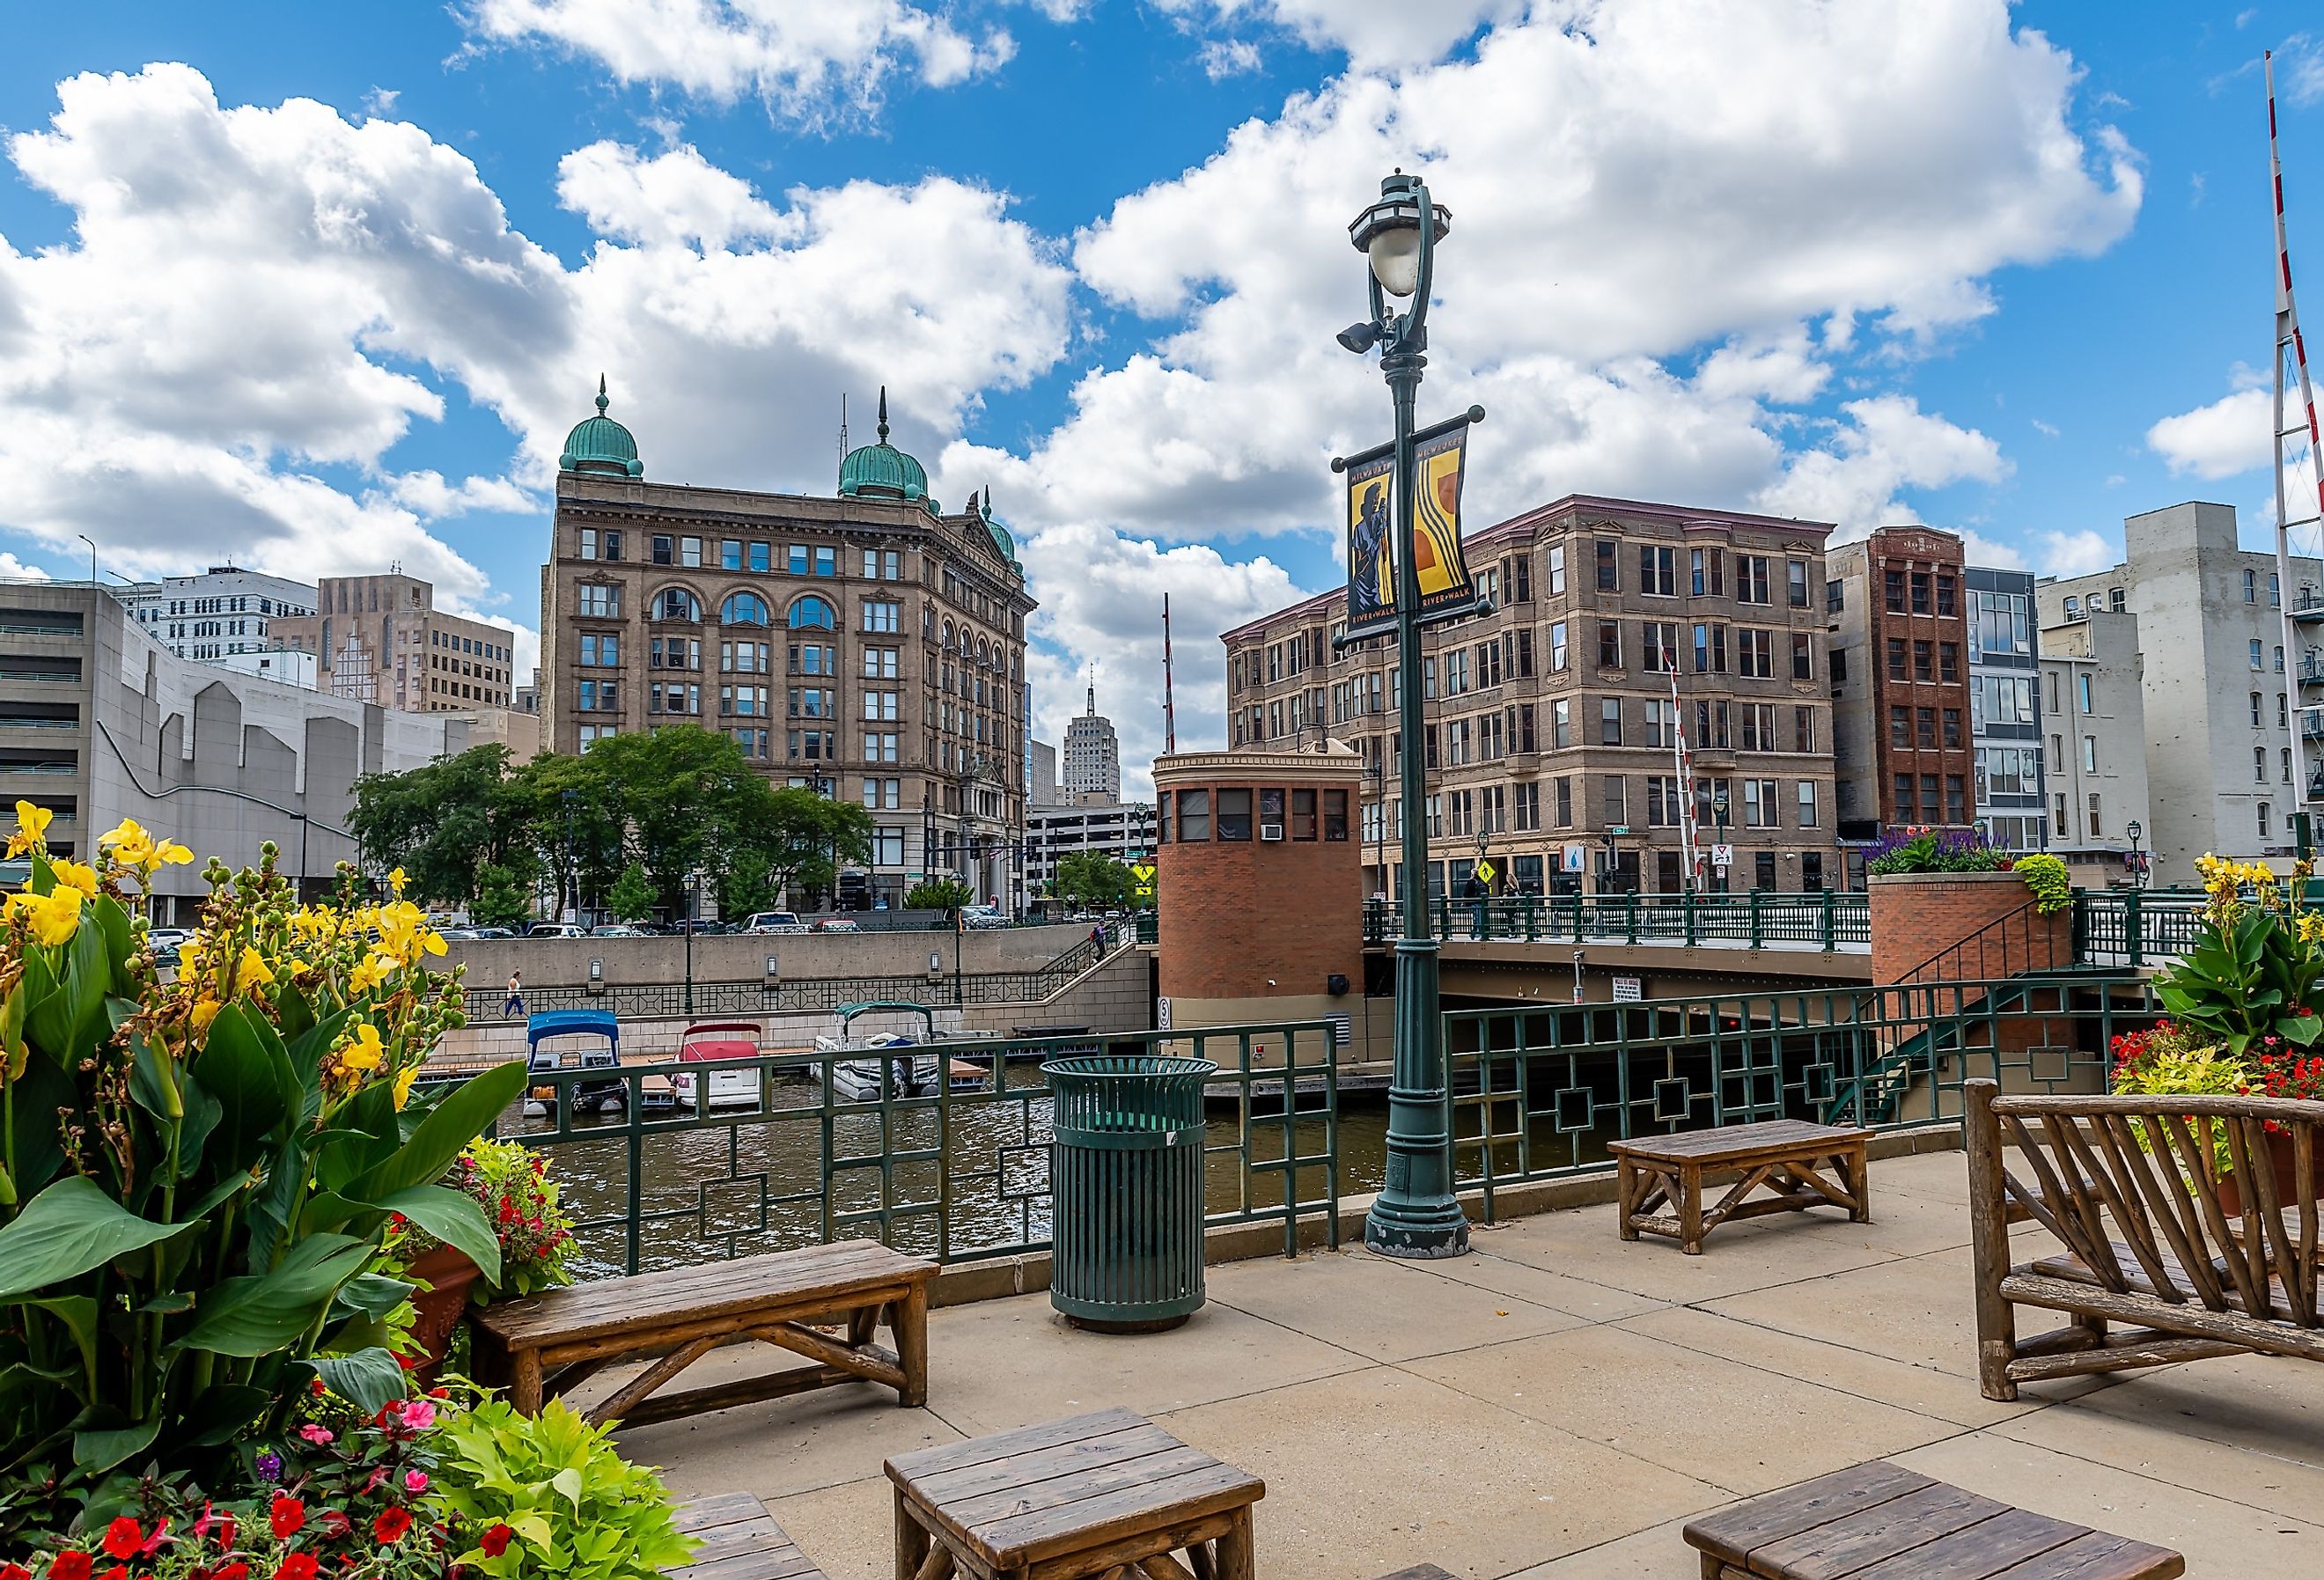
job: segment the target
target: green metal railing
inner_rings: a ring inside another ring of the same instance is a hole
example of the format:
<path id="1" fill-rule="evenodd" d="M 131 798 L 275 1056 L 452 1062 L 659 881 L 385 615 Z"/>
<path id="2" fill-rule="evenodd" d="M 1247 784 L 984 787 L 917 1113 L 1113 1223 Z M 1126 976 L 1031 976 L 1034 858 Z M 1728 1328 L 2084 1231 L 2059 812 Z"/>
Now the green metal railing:
<path id="1" fill-rule="evenodd" d="M 1859 892 L 1831 891 L 1805 894 L 1753 891 L 1739 894 L 1628 894 L 1431 900 L 1433 934 L 1440 940 L 1738 945 L 1748 947 L 1809 946 L 1822 950 L 1869 950 L 1868 897 Z M 1401 927 L 1400 916 L 1393 907 L 1368 901 L 1364 919 L 1366 943 L 1393 943 Z"/>
<path id="2" fill-rule="evenodd" d="M 1049 1244 L 1051 1096 L 1038 1063 L 1070 1054 L 1160 1054 L 1206 1058 L 1221 1067 L 1211 1083 L 1204 1172 L 1208 1224 L 1280 1224 L 1286 1255 L 1296 1252 L 1300 1220 L 1322 1214 L 1328 1242 L 1337 1245 L 1341 1142 L 1336 1052 L 1330 1023 L 1315 1021 L 1120 1035 L 970 1040 L 843 1053 L 541 1072 L 531 1098 L 505 1114 L 495 1133 L 540 1150 L 553 1162 L 591 1277 L 650 1270 L 865 1236 L 949 1263 L 1043 1250 Z M 707 1111 L 653 1101 L 674 1076 L 690 1076 L 713 1100 Z M 871 1073 L 864 1086 L 885 1095 L 853 1102 L 834 1090 L 835 1067 L 845 1062 Z M 916 1062 L 936 1076 L 924 1095 L 899 1095 Z M 597 1117 L 575 1113 L 618 1090 L 620 1111 Z M 952 1090 L 945 1073 L 976 1074 L 976 1090 Z"/>
<path id="3" fill-rule="evenodd" d="M 1888 988 L 1451 1012 L 1444 1017 L 1452 1084 L 1448 1094 L 1459 1187 L 1480 1191 L 1484 1221 L 1493 1221 L 1497 1188 L 1607 1167 L 1606 1142 L 1641 1135 L 1794 1117 L 1886 1129 L 1960 1119 L 1962 1082 L 1978 1076 L 2002 1079 L 2011 1091 L 2102 1092 L 2111 1037 L 2152 1024 L 2162 1012 L 2149 988 L 2135 979 L 2093 975 Z"/>
<path id="4" fill-rule="evenodd" d="M 2073 931 L 2076 960 L 2085 963 L 2116 963 L 2135 967 L 2182 956 L 2193 946 L 2206 897 L 2202 891 L 2183 889 L 2077 891 Z"/>

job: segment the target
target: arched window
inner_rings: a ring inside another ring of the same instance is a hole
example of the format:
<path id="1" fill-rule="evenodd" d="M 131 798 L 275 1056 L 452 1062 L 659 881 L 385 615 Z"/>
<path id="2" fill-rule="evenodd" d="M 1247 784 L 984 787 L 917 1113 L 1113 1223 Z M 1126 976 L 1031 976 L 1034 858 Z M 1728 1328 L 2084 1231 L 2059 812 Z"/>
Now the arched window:
<path id="1" fill-rule="evenodd" d="M 834 606 L 822 597 L 810 595 L 798 599 L 789 607 L 787 624 L 792 629 L 815 628 L 836 630 L 836 614 Z"/>
<path id="2" fill-rule="evenodd" d="M 728 596 L 722 605 L 720 618 L 724 624 L 767 625 L 770 623 L 770 612 L 765 601 L 753 592 L 738 592 Z"/>
<path id="3" fill-rule="evenodd" d="M 700 604 L 692 593 L 682 588 L 671 587 L 656 594 L 651 608 L 650 618 L 659 621 L 698 623 L 700 618 Z"/>
<path id="4" fill-rule="evenodd" d="M 947 650 L 953 645 L 954 639 L 954 626 L 951 620 L 947 619 L 944 622 L 942 633 L 942 643 Z"/>

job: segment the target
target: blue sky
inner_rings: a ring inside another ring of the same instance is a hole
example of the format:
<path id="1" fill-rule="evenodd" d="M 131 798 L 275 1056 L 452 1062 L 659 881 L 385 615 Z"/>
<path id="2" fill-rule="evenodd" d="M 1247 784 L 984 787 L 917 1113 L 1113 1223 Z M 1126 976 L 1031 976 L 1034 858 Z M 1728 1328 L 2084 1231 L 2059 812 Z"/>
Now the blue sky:
<path id="1" fill-rule="evenodd" d="M 1387 408 L 1374 371 L 1329 345 L 1361 306 L 1361 268 L 1342 229 L 1390 162 L 1424 166 L 1452 209 L 1425 409 L 1485 401 L 1471 506 L 1493 515 L 1568 492 L 1620 493 L 1870 525 L 1910 518 L 1974 532 L 1987 555 L 2067 571 L 2107 562 L 2124 514 L 2195 496 L 2236 504 L 2255 542 L 2268 527 L 2264 420 L 2251 420 L 2268 347 L 2270 237 L 2258 53 L 2277 48 L 2295 264 L 2324 303 L 2324 26 L 2294 6 L 1941 3 L 1826 7 L 1803 0 L 1453 0 L 1419 8 L 1371 0 L 460 0 L 453 5 L 124 5 L 20 11 L 0 72 L 0 566 L 81 575 L 88 531 L 113 570 L 146 575 L 227 557 L 305 577 L 404 563 L 466 607 L 534 626 L 549 465 L 604 370 L 654 477 L 818 492 L 830 487 L 843 391 L 863 436 L 879 383 L 947 504 L 989 483 L 1044 601 L 1034 673 L 1045 734 L 1079 706 L 1078 670 L 1094 660 L 1132 761 L 1158 745 L 1158 594 L 1179 611 L 1182 739 L 1216 736 L 1215 631 L 1336 577 L 1326 457 L 1376 439 Z"/>

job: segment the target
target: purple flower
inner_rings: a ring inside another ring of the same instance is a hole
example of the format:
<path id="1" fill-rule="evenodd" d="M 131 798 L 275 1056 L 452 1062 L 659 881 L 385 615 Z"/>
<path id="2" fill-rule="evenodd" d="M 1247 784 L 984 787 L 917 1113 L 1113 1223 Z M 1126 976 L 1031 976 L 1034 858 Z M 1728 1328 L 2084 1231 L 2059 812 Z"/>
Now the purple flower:
<path id="1" fill-rule="evenodd" d="M 263 1483 L 272 1483 L 278 1482 L 281 1474 L 283 1463 L 280 1455 L 270 1450 L 263 1452 L 257 1456 L 255 1464 L 258 1476 Z"/>

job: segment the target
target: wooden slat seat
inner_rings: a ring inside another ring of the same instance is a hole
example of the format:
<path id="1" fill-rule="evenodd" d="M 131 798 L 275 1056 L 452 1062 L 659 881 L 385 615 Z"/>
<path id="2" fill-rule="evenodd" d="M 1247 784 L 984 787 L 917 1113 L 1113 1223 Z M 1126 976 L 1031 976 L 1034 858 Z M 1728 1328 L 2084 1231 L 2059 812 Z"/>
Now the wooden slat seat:
<path id="1" fill-rule="evenodd" d="M 1840 1207 L 1856 1222 L 1868 1222 L 1868 1130 L 1826 1126 L 1793 1119 L 1662 1134 L 1609 1142 L 1607 1149 L 1618 1160 L 1618 1232 L 1626 1242 L 1650 1234 L 1678 1239 L 1686 1254 L 1700 1254 L 1704 1236 L 1720 1224 L 1772 1213 L 1802 1211 L 1817 1205 Z M 1725 1196 L 1707 1209 L 1702 1203 L 1705 1175 L 1733 1178 Z M 1837 1181 L 1823 1172 L 1827 1163 L 1838 1172 Z"/>
<path id="2" fill-rule="evenodd" d="M 1262 1480 L 1211 1457 L 1130 1410 L 1114 1409 L 897 1456 L 885 1463 L 896 1496 L 896 1575 L 899 1580 L 945 1580 L 956 1574 L 980 1580 L 1073 1580 L 1118 1575 L 1129 1580 L 1252 1580 L 1251 1508 L 1266 1491 Z"/>
<path id="3" fill-rule="evenodd" d="M 926 1289 L 937 1265 L 868 1241 L 851 1241 L 577 1285 L 488 1307 L 473 1317 L 482 1379 L 504 1385 L 515 1408 L 528 1414 L 607 1365 L 650 1358 L 649 1370 L 587 1412 L 590 1419 L 640 1425 L 862 1380 L 893 1388 L 907 1407 L 926 1403 Z M 718 1347 L 754 1340 L 805 1357 L 815 1364 L 657 1398 L 656 1392 L 695 1360 Z M 891 1331 L 893 1350 L 873 1342 L 882 1323 Z"/>
<path id="4" fill-rule="evenodd" d="M 2007 1505 L 1886 1462 L 1873 1461 L 1750 1500 L 1689 1522 L 1683 1538 L 1699 1551 L 1702 1580 L 2173 1580 L 2184 1573 L 2184 1558 L 2178 1553 Z"/>
<path id="5" fill-rule="evenodd" d="M 673 1511 L 678 1529 L 698 1543 L 687 1563 L 662 1571 L 673 1580 L 827 1580 L 823 1572 L 797 1548 L 755 1495 L 732 1492 L 701 1498 L 678 1505 Z"/>

